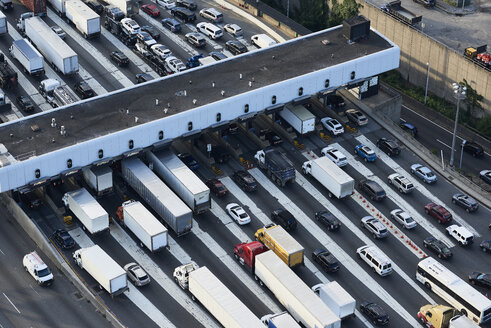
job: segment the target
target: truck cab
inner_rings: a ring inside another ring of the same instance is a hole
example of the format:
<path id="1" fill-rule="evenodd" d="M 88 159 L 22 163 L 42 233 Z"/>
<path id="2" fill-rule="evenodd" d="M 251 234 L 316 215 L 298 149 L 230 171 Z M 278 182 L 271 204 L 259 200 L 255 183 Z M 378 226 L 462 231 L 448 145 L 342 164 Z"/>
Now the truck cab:
<path id="1" fill-rule="evenodd" d="M 55 79 L 46 79 L 40 82 L 39 89 L 40 93 L 46 98 L 49 96 L 52 96 L 54 91 L 57 87 L 61 85 L 59 81 Z"/>
<path id="2" fill-rule="evenodd" d="M 20 33 L 24 35 L 25 29 L 25 20 L 29 18 L 34 17 L 34 13 L 32 12 L 27 12 L 22 14 L 21 14 L 18 20 L 17 21 L 17 28 L 22 32 Z"/>
<path id="3" fill-rule="evenodd" d="M 54 277 L 50 270 L 37 253 L 38 252 L 34 251 L 25 255 L 23 259 L 23 265 L 25 270 L 30 273 L 32 277 L 36 280 L 39 285 L 43 285 L 48 286 L 54 281 Z"/>
<path id="4" fill-rule="evenodd" d="M 432 328 L 448 328 L 450 320 L 454 317 L 460 313 L 455 309 L 447 306 L 441 305 L 433 305 L 429 304 L 431 305 L 426 305 L 420 308 L 420 310 L 417 315 L 418 319 L 422 322 L 424 326 Z"/>
<path id="5" fill-rule="evenodd" d="M 238 260 L 241 265 L 246 265 L 252 273 L 254 270 L 255 260 L 255 256 L 267 251 L 269 251 L 267 247 L 261 243 L 257 241 L 253 242 L 247 243 L 242 243 L 235 246 L 233 251 L 234 253 L 234 257 Z"/>
<path id="6" fill-rule="evenodd" d="M 200 267 L 194 262 L 190 262 L 190 263 L 182 265 L 178 267 L 176 267 L 173 273 L 173 277 L 175 281 L 182 289 L 187 290 L 189 286 L 189 273 L 190 273 L 198 269 Z"/>

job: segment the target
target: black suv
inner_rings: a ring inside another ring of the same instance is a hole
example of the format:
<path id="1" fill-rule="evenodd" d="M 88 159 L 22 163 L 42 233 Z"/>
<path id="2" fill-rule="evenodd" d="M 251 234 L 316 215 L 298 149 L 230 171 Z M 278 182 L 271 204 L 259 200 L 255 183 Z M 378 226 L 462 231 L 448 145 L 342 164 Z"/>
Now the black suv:
<path id="1" fill-rule="evenodd" d="M 291 213 L 286 210 L 283 209 L 279 209 L 274 211 L 271 213 L 271 220 L 276 223 L 283 227 L 284 229 L 288 231 L 292 231 L 296 229 L 297 227 L 297 221 Z"/>
<path id="2" fill-rule="evenodd" d="M 118 66 L 128 66 L 130 61 L 129 59 L 123 52 L 119 51 L 115 51 L 111 52 L 110 58 L 118 64 Z"/>
<path id="3" fill-rule="evenodd" d="M 104 7 L 96 1 L 93 0 L 89 0 L 84 3 L 95 12 L 100 15 L 103 13 L 104 9 Z"/>
<path id="4" fill-rule="evenodd" d="M 330 272 L 335 272 L 339 270 L 340 269 L 340 265 L 337 259 L 328 251 L 324 249 L 317 249 L 312 252 L 312 260 L 320 265 L 325 271 Z"/>
<path id="5" fill-rule="evenodd" d="M 463 143 L 463 147 L 464 151 L 469 153 L 474 157 L 482 157 L 484 154 L 483 147 L 475 142 L 471 141 L 468 141 L 464 140 Z"/>
<path id="6" fill-rule="evenodd" d="M 257 182 L 251 174 L 244 170 L 240 170 L 235 172 L 232 177 L 233 179 L 236 183 L 242 189 L 246 191 L 256 191 L 257 189 Z"/>
<path id="7" fill-rule="evenodd" d="M 79 82 L 80 83 L 75 84 L 74 89 L 77 94 L 78 95 L 79 95 L 81 99 L 87 99 L 96 96 L 96 95 L 93 89 L 89 86 L 87 82 L 83 81 Z"/>
<path id="8" fill-rule="evenodd" d="M 160 39 L 160 34 L 155 27 L 146 25 L 140 27 L 143 32 L 146 32 L 156 41 Z"/>
<path id="9" fill-rule="evenodd" d="M 363 301 L 360 305 L 360 311 L 368 317 L 370 321 L 374 323 L 376 325 L 387 325 L 389 322 L 389 317 L 385 310 L 382 307 L 375 303 L 367 301 Z"/>
<path id="10" fill-rule="evenodd" d="M 16 99 L 16 101 L 19 106 L 23 111 L 27 112 L 31 112 L 35 109 L 34 108 L 32 101 L 28 97 L 24 96 L 18 96 Z"/>
<path id="11" fill-rule="evenodd" d="M 327 211 L 320 211 L 315 213 L 315 219 L 319 221 L 321 223 L 326 226 L 329 231 L 336 231 L 340 229 L 341 224 L 339 221 L 334 215 Z"/>
<path id="12" fill-rule="evenodd" d="M 177 7 L 184 7 L 190 9 L 188 10 L 193 10 L 193 11 L 197 9 L 197 6 L 194 0 L 176 0 L 175 2 Z"/>
<path id="13" fill-rule="evenodd" d="M 441 241 L 437 239 L 434 237 L 428 237 L 424 239 L 424 246 L 437 254 L 437 256 L 441 259 L 448 259 L 452 257 L 452 253 L 448 246 Z"/>
<path id="14" fill-rule="evenodd" d="M 377 182 L 370 180 L 365 179 L 360 181 L 359 184 L 360 189 L 370 196 L 368 197 L 372 200 L 377 200 L 375 201 L 383 200 L 386 196 L 386 194 L 384 190 Z"/>
<path id="15" fill-rule="evenodd" d="M 73 239 L 66 230 L 62 229 L 58 229 L 53 233 L 52 238 L 58 245 L 59 246 L 64 249 L 69 249 L 74 247 L 75 243 Z"/>
<path id="16" fill-rule="evenodd" d="M 340 109 L 344 107 L 345 105 L 344 99 L 341 96 L 334 94 L 327 96 L 327 102 L 328 106 L 332 109 Z"/>
<path id="17" fill-rule="evenodd" d="M 196 20 L 196 15 L 191 10 L 181 7 L 175 7 L 171 9 L 171 14 L 176 17 L 179 18 L 185 22 L 192 22 Z"/>
<path id="18" fill-rule="evenodd" d="M 389 156 L 396 156 L 400 154 L 400 149 L 396 141 L 390 139 L 384 138 L 380 138 L 377 142 L 377 147 L 378 147 Z"/>
<path id="19" fill-rule="evenodd" d="M 226 42 L 226 49 L 230 51 L 232 54 L 237 55 L 248 52 L 248 50 L 246 46 L 240 42 L 236 40 L 231 40 Z"/>
<path id="20" fill-rule="evenodd" d="M 153 80 L 153 78 L 150 74 L 146 73 L 140 73 L 135 75 L 137 84 L 146 82 L 152 80 Z"/>

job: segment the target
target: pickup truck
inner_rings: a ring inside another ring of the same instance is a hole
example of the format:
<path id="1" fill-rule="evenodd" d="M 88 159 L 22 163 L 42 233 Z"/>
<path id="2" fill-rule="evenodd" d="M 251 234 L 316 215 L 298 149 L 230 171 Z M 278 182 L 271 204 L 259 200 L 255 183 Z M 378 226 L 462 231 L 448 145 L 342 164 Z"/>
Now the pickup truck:
<path id="1" fill-rule="evenodd" d="M 454 224 L 449 226 L 446 229 L 448 234 L 458 241 L 459 245 L 463 246 L 468 245 L 469 245 L 473 242 L 474 236 L 469 230 L 465 228 L 465 227 Z"/>

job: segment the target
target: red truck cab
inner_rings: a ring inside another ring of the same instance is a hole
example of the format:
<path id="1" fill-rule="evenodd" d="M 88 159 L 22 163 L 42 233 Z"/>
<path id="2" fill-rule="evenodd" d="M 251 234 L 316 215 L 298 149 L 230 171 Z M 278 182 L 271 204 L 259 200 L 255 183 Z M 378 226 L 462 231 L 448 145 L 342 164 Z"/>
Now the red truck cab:
<path id="1" fill-rule="evenodd" d="M 234 257 L 238 260 L 241 265 L 246 265 L 252 273 L 254 272 L 255 256 L 268 251 L 268 247 L 257 241 L 247 243 L 243 243 L 239 244 L 234 247 Z"/>

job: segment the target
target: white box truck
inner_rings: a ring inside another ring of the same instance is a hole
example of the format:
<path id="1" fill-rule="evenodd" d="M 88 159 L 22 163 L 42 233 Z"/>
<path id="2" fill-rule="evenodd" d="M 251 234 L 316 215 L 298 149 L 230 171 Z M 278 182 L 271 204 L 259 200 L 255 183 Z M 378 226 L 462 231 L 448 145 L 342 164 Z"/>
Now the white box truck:
<path id="1" fill-rule="evenodd" d="M 337 328 L 341 327 L 341 321 L 339 317 L 325 305 L 322 301 L 273 251 L 267 251 L 255 256 L 255 265 L 254 272 L 255 276 L 271 290 L 278 300 L 295 319 L 306 327 L 311 328 Z"/>
<path id="2" fill-rule="evenodd" d="M 4 15 L 2 11 L 0 11 L 0 35 L 9 33 L 8 32 L 8 27 L 7 20 L 5 14 Z"/>
<path id="3" fill-rule="evenodd" d="M 315 131 L 315 125 L 316 117 L 306 108 L 302 105 L 297 105 L 295 106 L 288 104 L 279 112 L 279 116 L 291 125 L 299 134 L 304 135 Z"/>
<path id="4" fill-rule="evenodd" d="M 122 267 L 117 263 L 103 250 L 97 245 L 79 249 L 73 253 L 73 258 L 77 265 L 88 272 L 111 296 L 116 296 L 128 290 L 127 278 L 126 273 Z"/>
<path id="5" fill-rule="evenodd" d="M 281 313 L 275 314 L 269 314 L 262 317 L 261 320 L 266 327 L 271 328 L 301 328 L 300 326 L 295 320 L 287 311 Z"/>
<path id="6" fill-rule="evenodd" d="M 175 268 L 173 275 L 176 282 L 184 289 L 188 289 L 191 294 L 193 299 L 197 299 L 217 320 L 220 324 L 227 328 L 265 328 L 260 320 L 206 267 L 199 267 L 196 263 L 192 262 Z"/>
<path id="7" fill-rule="evenodd" d="M 84 3 L 80 0 L 65 0 L 65 14 L 67 18 L 71 21 L 82 34 L 86 38 L 96 37 L 100 35 L 101 31 L 101 27 L 100 16 L 96 13 Z"/>
<path id="8" fill-rule="evenodd" d="M 54 66 L 55 71 L 57 70 L 66 75 L 75 73 L 79 71 L 78 58 L 76 53 L 62 40 L 58 36 L 47 24 L 38 17 L 32 17 L 25 20 L 25 32 L 27 37 L 37 48 L 44 57 L 47 62 Z"/>
<path id="9" fill-rule="evenodd" d="M 65 193 L 62 200 L 66 208 L 68 208 L 80 221 L 83 225 L 83 229 L 88 230 L 91 234 L 103 232 L 109 229 L 109 221 L 108 214 L 102 207 L 85 188 L 74 191 Z"/>
<path id="10" fill-rule="evenodd" d="M 304 162 L 302 166 L 302 170 L 304 174 L 313 176 L 318 181 L 328 190 L 329 197 L 335 196 L 335 197 L 340 199 L 352 195 L 354 191 L 355 183 L 354 179 L 340 168 L 327 157 L 321 157 Z"/>
<path id="11" fill-rule="evenodd" d="M 354 313 L 356 305 L 356 300 L 344 289 L 335 281 L 330 282 L 325 284 L 319 284 L 312 287 L 312 291 L 317 294 L 324 303 L 341 319 L 343 319 L 354 316 Z"/>
<path id="12" fill-rule="evenodd" d="M 122 206 L 123 222 L 148 249 L 153 252 L 160 250 L 168 245 L 168 231 L 156 217 L 138 201 L 130 200 L 123 203 Z"/>
<path id="13" fill-rule="evenodd" d="M 106 2 L 117 7 L 128 17 L 132 17 L 139 12 L 138 5 L 136 0 L 105 0 L 105 3 Z"/>
<path id="14" fill-rule="evenodd" d="M 21 64 L 24 67 L 24 71 L 34 76 L 44 74 L 44 58 L 39 52 L 28 40 L 24 39 L 14 40 L 10 49 L 10 53 L 12 57 L 16 58 Z"/>
<path id="15" fill-rule="evenodd" d="M 150 164 L 159 177 L 163 179 L 168 186 L 191 208 L 195 214 L 203 213 L 211 208 L 210 190 L 176 155 L 169 150 L 156 153 L 148 152 L 147 155 L 147 159 Z"/>
<path id="16" fill-rule="evenodd" d="M 167 224 L 178 236 L 185 234 L 190 232 L 192 227 L 192 212 L 186 204 L 173 193 L 171 189 L 160 180 L 141 160 L 134 158 L 122 160 L 122 175 L 125 180 L 153 209 Z"/>
<path id="17" fill-rule="evenodd" d="M 66 0 L 48 0 L 55 12 L 61 17 L 63 17 L 65 13 L 65 4 Z"/>
<path id="18" fill-rule="evenodd" d="M 99 196 L 111 192 L 113 189 L 113 173 L 111 168 L 107 166 L 102 166 L 100 167 L 95 167 L 86 169 L 83 171 L 83 175 L 86 182 L 97 194 Z"/>

